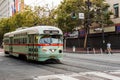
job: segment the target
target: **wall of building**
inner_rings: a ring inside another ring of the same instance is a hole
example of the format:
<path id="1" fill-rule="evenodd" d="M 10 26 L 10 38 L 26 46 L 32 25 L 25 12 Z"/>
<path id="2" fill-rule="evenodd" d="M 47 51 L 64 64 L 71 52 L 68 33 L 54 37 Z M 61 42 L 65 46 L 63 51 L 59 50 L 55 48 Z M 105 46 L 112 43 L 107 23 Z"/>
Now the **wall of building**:
<path id="1" fill-rule="evenodd" d="M 112 45 L 112 47 L 111 45 L 112 49 L 120 49 L 120 33 L 113 32 L 111 33 L 104 33 L 105 44 L 103 45 L 102 40 L 103 42 L 102 33 L 95 34 L 91 34 L 89 37 L 89 45 L 91 48 L 95 48 L 98 49 L 103 48 L 104 45 L 105 50 L 106 49 L 106 45 L 108 41 L 110 41 Z M 77 38 L 66 38 L 66 48 L 72 48 L 74 46 L 77 48 L 84 48 L 84 42 L 85 38 L 84 37 L 81 37 Z"/>
<path id="2" fill-rule="evenodd" d="M 0 18 L 7 18 L 14 15 L 16 12 L 19 12 L 23 10 L 24 8 L 24 0 L 0 0 Z"/>
<path id="3" fill-rule="evenodd" d="M 20 5 L 20 11 L 23 11 L 24 9 L 24 4 L 25 6 L 24 1 L 25 0 L 21 0 Z"/>
<path id="4" fill-rule="evenodd" d="M 24 7 L 24 0 L 15 0 L 15 4 L 16 12 L 18 12 L 23 11 Z"/>
<path id="5" fill-rule="evenodd" d="M 10 9 L 9 6 L 10 2 L 9 4 L 9 0 L 0 0 L 0 18 L 7 17 L 10 15 L 9 10 Z"/>
<path id="6" fill-rule="evenodd" d="M 110 5 L 109 12 L 110 10 L 113 14 L 111 17 L 112 21 L 116 24 L 120 23 L 120 5 L 120 0 L 106 0 L 106 2 Z M 119 16 L 117 17 L 115 17 L 115 4 L 118 4 L 118 10 L 119 8 L 118 12 L 119 14 L 118 13 Z"/>

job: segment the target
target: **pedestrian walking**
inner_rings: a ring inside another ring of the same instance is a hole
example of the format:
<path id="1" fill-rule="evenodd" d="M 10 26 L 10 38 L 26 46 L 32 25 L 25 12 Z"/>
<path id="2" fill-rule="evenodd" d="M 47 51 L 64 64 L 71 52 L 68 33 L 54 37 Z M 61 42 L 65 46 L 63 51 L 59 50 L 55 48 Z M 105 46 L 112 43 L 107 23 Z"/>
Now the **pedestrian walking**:
<path id="1" fill-rule="evenodd" d="M 111 54 L 111 43 L 109 41 L 107 44 L 107 53 L 110 54 Z"/>

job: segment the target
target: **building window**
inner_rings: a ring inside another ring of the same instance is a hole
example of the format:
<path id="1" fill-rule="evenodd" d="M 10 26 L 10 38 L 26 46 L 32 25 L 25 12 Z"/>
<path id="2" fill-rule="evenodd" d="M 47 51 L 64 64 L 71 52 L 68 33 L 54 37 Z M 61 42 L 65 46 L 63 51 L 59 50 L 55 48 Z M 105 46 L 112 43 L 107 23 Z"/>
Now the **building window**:
<path id="1" fill-rule="evenodd" d="M 119 17 L 119 4 L 118 3 L 113 5 L 114 9 L 114 14 L 115 12 L 114 17 L 117 18 Z"/>

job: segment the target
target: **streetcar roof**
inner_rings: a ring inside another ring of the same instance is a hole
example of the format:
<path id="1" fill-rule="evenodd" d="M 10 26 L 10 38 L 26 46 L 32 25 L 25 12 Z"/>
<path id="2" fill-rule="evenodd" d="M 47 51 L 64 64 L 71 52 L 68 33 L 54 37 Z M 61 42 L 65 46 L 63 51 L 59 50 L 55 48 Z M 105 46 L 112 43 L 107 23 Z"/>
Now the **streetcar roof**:
<path id="1" fill-rule="evenodd" d="M 44 34 L 44 30 L 58 30 L 59 32 L 59 34 L 63 34 L 61 30 L 59 28 L 52 26 L 33 26 L 35 27 L 31 27 L 24 29 L 22 29 L 11 32 L 4 34 L 4 36 L 8 36 L 11 37 L 15 35 L 16 34 L 24 33 L 31 34 Z"/>

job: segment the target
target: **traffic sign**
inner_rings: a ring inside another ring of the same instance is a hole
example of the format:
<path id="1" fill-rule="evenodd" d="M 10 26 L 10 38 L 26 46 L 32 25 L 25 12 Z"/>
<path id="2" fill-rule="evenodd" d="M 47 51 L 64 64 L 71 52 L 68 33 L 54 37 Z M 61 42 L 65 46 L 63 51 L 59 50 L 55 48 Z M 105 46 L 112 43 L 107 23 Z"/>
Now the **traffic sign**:
<path id="1" fill-rule="evenodd" d="M 79 19 L 84 19 L 84 13 L 79 13 Z"/>

